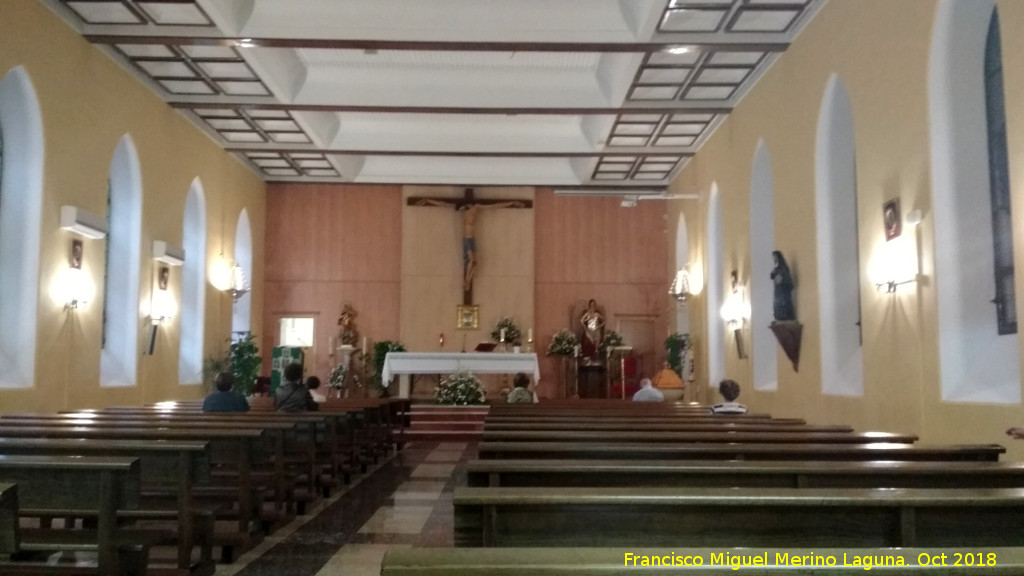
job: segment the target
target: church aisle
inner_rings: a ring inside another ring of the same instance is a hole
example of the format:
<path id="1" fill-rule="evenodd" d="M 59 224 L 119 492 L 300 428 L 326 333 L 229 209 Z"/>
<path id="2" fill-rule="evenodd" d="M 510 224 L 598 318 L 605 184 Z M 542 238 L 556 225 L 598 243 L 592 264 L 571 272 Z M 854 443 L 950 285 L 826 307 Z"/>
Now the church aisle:
<path id="1" fill-rule="evenodd" d="M 219 565 L 215 576 L 377 576 L 384 553 L 390 548 L 415 547 L 447 547 L 453 545 L 453 517 L 452 495 L 456 485 L 465 484 L 464 462 L 475 456 L 475 447 L 462 443 L 417 442 L 406 446 L 402 452 L 366 475 L 361 476 L 343 492 L 318 505 L 311 513 L 271 536 L 232 565 Z"/>

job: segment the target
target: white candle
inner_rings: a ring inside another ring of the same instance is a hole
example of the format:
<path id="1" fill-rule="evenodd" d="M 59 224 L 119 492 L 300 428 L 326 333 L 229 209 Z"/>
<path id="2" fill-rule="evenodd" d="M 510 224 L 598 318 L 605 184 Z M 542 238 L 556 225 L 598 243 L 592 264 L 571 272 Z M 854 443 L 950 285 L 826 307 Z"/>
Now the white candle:
<path id="1" fill-rule="evenodd" d="M 500 331 L 500 340 L 501 342 L 505 342 L 506 332 L 506 328 L 502 327 Z"/>
<path id="2" fill-rule="evenodd" d="M 362 340 L 362 354 L 365 356 L 367 352 L 367 338 L 365 335 Z"/>
<path id="3" fill-rule="evenodd" d="M 528 331 L 528 336 L 527 340 L 531 342 L 533 341 L 533 333 L 532 328 L 529 328 Z"/>

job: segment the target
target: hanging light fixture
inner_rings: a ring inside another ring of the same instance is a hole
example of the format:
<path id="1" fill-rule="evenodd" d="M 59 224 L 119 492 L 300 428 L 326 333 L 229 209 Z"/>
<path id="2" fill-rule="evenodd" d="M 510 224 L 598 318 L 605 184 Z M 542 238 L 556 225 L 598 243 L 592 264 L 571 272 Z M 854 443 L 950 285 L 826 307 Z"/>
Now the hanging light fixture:
<path id="1" fill-rule="evenodd" d="M 678 270 L 669 288 L 669 295 L 681 304 L 685 305 L 688 301 L 691 295 L 690 282 L 688 268 L 689 267 L 685 266 Z"/>

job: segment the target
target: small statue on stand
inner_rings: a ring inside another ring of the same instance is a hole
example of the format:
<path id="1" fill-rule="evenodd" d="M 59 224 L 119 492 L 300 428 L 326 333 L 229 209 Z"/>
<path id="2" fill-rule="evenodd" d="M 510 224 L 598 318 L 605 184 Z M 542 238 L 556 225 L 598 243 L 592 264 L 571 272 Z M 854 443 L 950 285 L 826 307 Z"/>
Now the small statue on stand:
<path id="1" fill-rule="evenodd" d="M 605 321 L 603 316 L 597 307 L 596 299 L 589 299 L 587 308 L 580 317 L 580 323 L 583 328 L 583 337 L 581 340 L 582 355 L 585 362 L 589 360 L 592 361 L 596 359 L 600 362 L 600 356 L 598 351 L 604 338 L 604 331 Z"/>
<path id="2" fill-rule="evenodd" d="M 775 320 L 769 326 L 783 350 L 793 365 L 794 371 L 798 371 L 802 333 L 802 324 L 796 321 L 795 307 L 793 299 L 794 282 L 788 266 L 781 252 L 773 251 L 774 268 L 770 275 L 774 283 L 774 294 L 773 309 Z"/>
<path id="3" fill-rule="evenodd" d="M 774 283 L 774 298 L 773 303 L 775 321 L 792 321 L 796 320 L 795 308 L 792 295 L 794 287 L 793 279 L 785 259 L 780 251 L 772 251 L 774 267 L 771 273 L 771 278 Z"/>
<path id="4" fill-rule="evenodd" d="M 356 313 L 350 304 L 345 303 L 344 307 L 338 320 L 339 332 L 339 340 L 342 345 L 346 345 L 355 346 L 358 340 L 358 333 L 355 327 L 354 320 Z"/>

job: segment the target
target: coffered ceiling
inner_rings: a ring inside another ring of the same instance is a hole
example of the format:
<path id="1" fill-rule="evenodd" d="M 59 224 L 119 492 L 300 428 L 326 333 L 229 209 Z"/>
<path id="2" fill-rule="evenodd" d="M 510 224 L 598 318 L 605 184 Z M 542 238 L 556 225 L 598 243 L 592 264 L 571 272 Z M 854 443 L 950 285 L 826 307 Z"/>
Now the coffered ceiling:
<path id="1" fill-rule="evenodd" d="M 591 189 L 663 189 L 826 0 L 43 0 L 91 42 L 105 50 L 175 108 L 268 181 L 486 185 L 534 185 Z"/>

